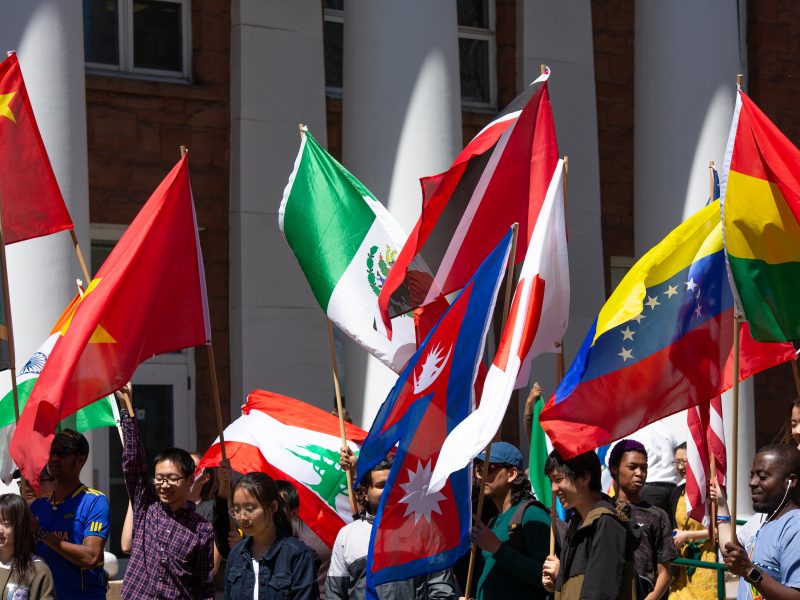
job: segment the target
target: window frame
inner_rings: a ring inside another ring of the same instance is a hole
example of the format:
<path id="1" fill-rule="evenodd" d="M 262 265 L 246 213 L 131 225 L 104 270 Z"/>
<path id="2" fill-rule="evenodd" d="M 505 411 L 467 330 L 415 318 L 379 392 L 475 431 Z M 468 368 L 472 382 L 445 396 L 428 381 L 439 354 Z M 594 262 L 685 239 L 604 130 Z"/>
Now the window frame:
<path id="1" fill-rule="evenodd" d="M 116 75 L 122 77 L 180 83 L 192 83 L 192 53 L 191 0 L 158 0 L 164 2 L 181 5 L 182 65 L 182 71 L 134 67 L 134 37 L 133 0 L 116 0 L 118 13 L 117 31 L 119 64 L 98 63 L 86 61 L 85 66 L 87 72 L 91 74 L 104 75 Z"/>
<path id="2" fill-rule="evenodd" d="M 338 23 L 344 26 L 344 10 L 327 8 L 323 8 L 323 31 L 324 29 L 324 23 L 327 22 Z M 343 87 L 334 87 L 326 85 L 325 91 L 327 96 L 332 98 L 341 99 L 343 95 Z M 323 39 L 323 62 L 324 60 L 324 41 Z"/>
<path id="3" fill-rule="evenodd" d="M 487 0 L 487 8 L 488 28 L 482 28 L 463 26 L 458 25 L 458 39 L 468 39 L 488 42 L 488 56 L 489 102 L 480 102 L 461 99 L 461 105 L 463 109 L 472 110 L 495 110 L 497 105 L 497 79 L 496 50 L 496 11 L 495 0 Z M 459 83 L 461 83 L 460 72 L 460 48 L 459 51 Z"/>

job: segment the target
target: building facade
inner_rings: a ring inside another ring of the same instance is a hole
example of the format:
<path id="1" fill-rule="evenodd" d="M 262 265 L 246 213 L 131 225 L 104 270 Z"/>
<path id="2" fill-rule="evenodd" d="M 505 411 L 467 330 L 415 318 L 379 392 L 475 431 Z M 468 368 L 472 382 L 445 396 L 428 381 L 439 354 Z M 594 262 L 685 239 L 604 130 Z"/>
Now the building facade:
<path id="1" fill-rule="evenodd" d="M 550 89 L 561 155 L 570 157 L 568 212 L 573 296 L 565 353 L 570 361 L 603 301 L 634 260 L 707 200 L 709 159 L 721 165 L 735 97 L 735 76 L 743 72 L 750 95 L 792 140 L 800 140 L 800 116 L 793 100 L 800 73 L 795 32 L 800 11 L 775 0 L 748 3 L 633 0 L 610 1 L 462 0 L 451 2 L 365 0 L 32 0 L 22 4 L 3 0 L 6 18 L 0 25 L 0 39 L 18 53 L 41 132 L 81 241 L 95 270 L 187 145 L 208 287 L 213 341 L 224 422 L 236 417 L 248 391 L 261 387 L 332 409 L 333 388 L 324 317 L 278 228 L 277 209 L 299 144 L 297 125 L 302 123 L 387 206 L 406 230 L 411 230 L 420 210 L 419 177 L 443 171 L 465 143 L 548 64 L 551 68 Z M 206 352 L 196 349 L 158 357 L 141 366 L 134 377 L 136 403 L 150 450 L 172 444 L 204 450 L 217 434 Z M 9 248 L 12 304 L 19 356 L 27 356 L 38 345 L 72 295 L 79 268 L 67 238 L 53 236 Z M 743 458 L 778 434 L 795 391 L 789 368 L 772 370 L 743 386 L 742 431 L 756 431 L 741 445 Z M 358 425 L 367 427 L 393 382 L 393 373 L 346 340 L 337 340 L 348 408 Z M 115 507 L 124 502 L 117 432 L 95 431 L 91 441 L 96 449 L 86 478 L 110 493 Z M 546 356 L 535 363 L 534 376 L 551 393 L 555 384 L 555 360 Z M 522 442 L 517 398 L 504 425 L 503 436 Z"/>

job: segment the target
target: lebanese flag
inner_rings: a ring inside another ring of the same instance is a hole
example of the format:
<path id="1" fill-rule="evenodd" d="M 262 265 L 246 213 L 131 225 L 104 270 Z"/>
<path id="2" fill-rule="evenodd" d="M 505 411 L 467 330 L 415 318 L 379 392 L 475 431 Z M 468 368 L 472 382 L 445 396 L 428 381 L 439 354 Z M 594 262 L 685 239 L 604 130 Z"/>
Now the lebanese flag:
<path id="1" fill-rule="evenodd" d="M 568 322 L 570 289 L 567 244 L 564 209 L 564 162 L 559 159 L 532 235 L 508 317 L 497 351 L 484 383 L 480 404 L 477 409 L 451 431 L 444 443 L 432 476 L 429 490 L 434 491 L 441 489 L 450 474 L 470 463 L 493 439 L 502 422 L 513 390 L 528 384 L 531 361 L 544 352 L 561 352 L 561 344 Z"/>
<path id="2" fill-rule="evenodd" d="M 156 355 L 205 344 L 211 339 L 205 280 L 186 155 L 174 167 L 155 191 L 123 235 L 81 297 L 72 317 L 65 323 L 22 413 L 11 443 L 11 456 L 28 481 L 38 482 L 38 476 L 48 459 L 51 443 L 59 421 L 120 388 L 129 381 L 138 365 Z"/>
<path id="3" fill-rule="evenodd" d="M 224 430 L 226 454 L 234 471 L 245 474 L 251 472 L 263 472 L 275 479 L 288 480 L 297 489 L 300 500 L 299 517 L 327 546 L 332 547 L 339 529 L 352 520 L 345 473 L 339 465 L 339 452 L 341 441 L 338 418 L 323 410 L 299 400 L 262 390 L 256 390 L 250 393 L 242 410 L 243 415 Z M 218 438 L 198 463 L 198 469 L 219 466 L 221 461 L 221 445 Z M 345 428 L 349 447 L 357 453 L 368 432 L 345 422 Z"/>
<path id="4" fill-rule="evenodd" d="M 558 160 L 558 149 L 547 84 L 549 72 L 541 76 L 468 143 L 446 172 L 421 179 L 423 197 L 422 214 L 395 262 L 380 293 L 378 303 L 382 318 L 391 337 L 390 319 L 435 301 L 439 297 L 461 289 L 514 222 L 520 223 L 515 264 L 524 259 L 552 175 Z"/>
<path id="5" fill-rule="evenodd" d="M 0 65 L 0 196 L 3 238 L 6 245 L 21 241 L 74 228 L 48 158 L 33 112 L 16 54 L 12 52 Z"/>
<path id="6" fill-rule="evenodd" d="M 713 456 L 717 478 L 721 486 L 725 485 L 727 465 L 724 430 L 723 425 L 721 396 L 717 395 L 709 402 L 704 402 L 687 410 L 687 423 L 690 435 L 687 441 L 687 468 L 685 494 L 686 498 L 687 514 L 700 523 L 708 523 L 708 513 L 707 490 L 710 477 L 710 461 Z"/>

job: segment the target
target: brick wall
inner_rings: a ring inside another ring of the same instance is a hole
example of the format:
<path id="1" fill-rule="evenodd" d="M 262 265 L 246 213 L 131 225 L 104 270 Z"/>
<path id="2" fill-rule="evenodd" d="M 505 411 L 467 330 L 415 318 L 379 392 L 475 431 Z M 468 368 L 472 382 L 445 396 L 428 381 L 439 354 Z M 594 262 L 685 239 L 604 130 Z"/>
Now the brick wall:
<path id="1" fill-rule="evenodd" d="M 800 106 L 797 101 L 800 90 L 800 5 L 776 0 L 750 0 L 747 4 L 747 49 L 748 67 L 747 92 L 753 100 L 796 146 L 800 143 Z M 788 364 L 774 368 L 755 377 L 756 411 L 756 447 L 775 441 L 780 441 L 788 425 L 792 400 L 797 394 L 791 368 Z"/>
<path id="2" fill-rule="evenodd" d="M 634 256 L 633 142 L 634 138 L 634 0 L 594 0 L 592 4 L 593 33 L 601 200 L 601 232 L 603 243 L 603 258 L 606 292 L 610 293 L 610 279 L 609 260 L 611 256 Z"/>
<path id="3" fill-rule="evenodd" d="M 215 357 L 224 421 L 228 423 L 230 410 L 229 351 L 229 147 L 230 127 L 229 98 L 230 78 L 230 2 L 226 0 L 208 0 L 192 3 L 193 83 L 189 85 L 147 81 L 108 76 L 86 75 L 90 204 L 91 223 L 129 224 L 152 192 L 179 158 L 179 145 L 186 145 L 190 150 L 190 170 L 206 273 Z M 200 348 L 196 352 L 197 448 L 207 447 L 217 435 L 206 352 Z"/>

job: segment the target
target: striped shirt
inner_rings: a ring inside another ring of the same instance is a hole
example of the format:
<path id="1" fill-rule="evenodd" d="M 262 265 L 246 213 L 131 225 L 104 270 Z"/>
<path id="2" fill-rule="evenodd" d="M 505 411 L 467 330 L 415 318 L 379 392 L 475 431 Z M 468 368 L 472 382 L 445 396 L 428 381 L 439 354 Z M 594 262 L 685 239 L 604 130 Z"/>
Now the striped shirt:
<path id="1" fill-rule="evenodd" d="M 213 527 L 196 512 L 193 502 L 174 513 L 159 500 L 149 485 L 144 453 L 137 424 L 125 411 L 120 411 L 125 442 L 123 453 L 123 470 L 133 509 L 133 533 L 131 555 L 122 587 L 122 599 L 129 600 L 147 598 L 169 599 L 188 598 L 204 600 L 214 598 L 213 577 Z"/>

